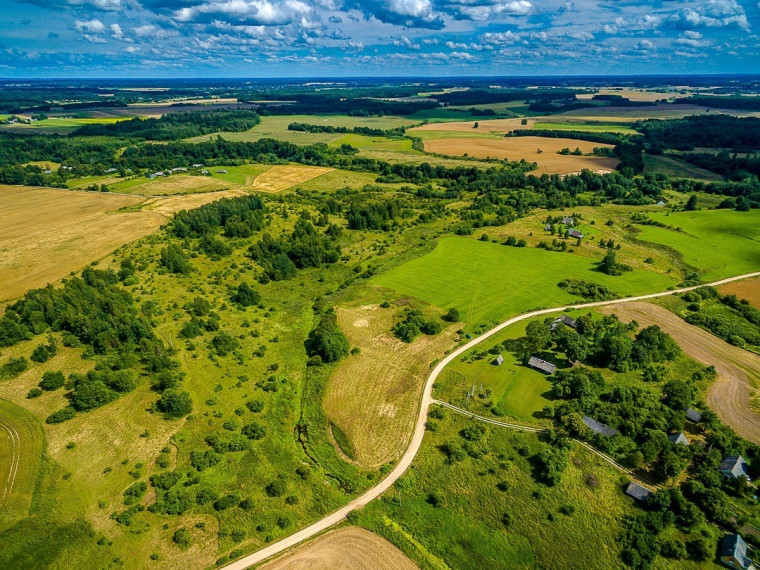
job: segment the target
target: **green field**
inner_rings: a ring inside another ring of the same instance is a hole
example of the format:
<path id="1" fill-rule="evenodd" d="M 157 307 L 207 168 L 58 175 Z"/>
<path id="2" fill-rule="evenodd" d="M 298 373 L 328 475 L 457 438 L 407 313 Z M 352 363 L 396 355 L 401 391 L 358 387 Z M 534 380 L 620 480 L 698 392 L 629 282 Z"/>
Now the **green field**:
<path id="1" fill-rule="evenodd" d="M 3 125 L 1 129 L 10 132 L 29 132 L 45 134 L 67 134 L 72 132 L 80 127 L 91 124 L 109 124 L 128 119 L 130 117 L 118 118 L 75 118 L 51 118 L 40 121 L 35 121 L 29 124 L 19 123 L 11 125 Z"/>
<path id="2" fill-rule="evenodd" d="M 438 568 L 436 560 L 445 561 L 449 568 L 466 569 L 499 568 L 537 568 L 556 569 L 575 568 L 581 560 L 584 568 L 620 568 L 618 537 L 621 516 L 634 510 L 633 502 L 623 495 L 624 476 L 585 450 L 577 447 L 559 486 L 547 487 L 533 478 L 530 458 L 545 445 L 536 435 L 509 431 L 496 427 L 488 428 L 486 455 L 449 464 L 439 446 L 449 441 L 463 441 L 457 433 L 469 424 L 465 417 L 447 411 L 436 432 L 428 432 L 413 469 L 379 502 L 370 503 L 360 514 L 360 524 L 380 534 L 397 545 L 423 568 Z M 506 528 L 501 521 L 503 513 L 509 513 L 512 523 Z M 563 505 L 572 515 L 559 514 Z M 432 497 L 438 499 L 438 506 L 431 505 Z"/>
<path id="3" fill-rule="evenodd" d="M 657 173 L 664 174 L 670 177 L 679 178 L 687 178 L 711 181 L 721 181 L 723 177 L 713 172 L 703 169 L 684 161 L 668 156 L 644 154 L 644 159 L 645 173 Z"/>
<path id="4" fill-rule="evenodd" d="M 587 132 L 607 132 L 634 135 L 638 132 L 627 126 L 615 123 L 577 122 L 558 122 L 536 121 L 532 129 L 539 130 L 578 131 Z"/>
<path id="5" fill-rule="evenodd" d="M 642 231 L 638 237 L 643 240 L 672 247 L 681 253 L 685 262 L 699 269 L 703 280 L 712 281 L 731 276 L 760 271 L 760 211 L 738 212 L 730 210 L 706 211 L 683 212 L 670 214 L 662 213 L 652 214 L 652 219 L 683 230 L 679 231 L 651 226 L 640 226 Z"/>
<path id="6" fill-rule="evenodd" d="M 595 259 L 531 248 L 513 248 L 466 238 L 442 238 L 434 251 L 375 278 L 372 283 L 396 290 L 402 294 L 415 297 L 444 309 L 456 307 L 470 328 L 478 324 L 495 324 L 510 316 L 540 308 L 572 303 L 579 301 L 556 285 L 562 279 L 573 277 L 605 285 L 623 295 L 632 295 L 663 291 L 675 284 L 674 280 L 663 275 L 643 270 L 635 270 L 618 277 L 611 277 L 595 271 Z"/>

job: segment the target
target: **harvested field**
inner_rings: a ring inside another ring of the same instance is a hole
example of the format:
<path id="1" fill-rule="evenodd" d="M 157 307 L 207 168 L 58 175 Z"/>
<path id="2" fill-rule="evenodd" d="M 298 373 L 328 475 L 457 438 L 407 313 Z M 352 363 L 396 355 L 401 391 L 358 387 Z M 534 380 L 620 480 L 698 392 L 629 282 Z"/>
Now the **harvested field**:
<path id="1" fill-rule="evenodd" d="M 539 119 L 533 118 L 527 120 L 527 125 L 521 125 L 522 119 L 519 118 L 515 119 L 504 119 L 482 120 L 477 121 L 479 125 L 478 129 L 474 129 L 473 126 L 476 121 L 446 122 L 426 124 L 409 130 L 406 132 L 414 136 L 419 132 L 437 132 L 441 131 L 456 132 L 479 133 L 504 133 L 515 130 L 524 129 L 532 129 L 535 122 Z"/>
<path id="2" fill-rule="evenodd" d="M 732 283 L 720 287 L 719 292 L 723 295 L 735 295 L 740 299 L 745 299 L 758 309 L 760 309 L 760 278 L 756 278 Z"/>
<path id="3" fill-rule="evenodd" d="M 637 120 L 651 119 L 676 119 L 691 115 L 700 115 L 708 113 L 708 108 L 689 104 L 659 104 L 654 106 L 638 107 L 617 107 L 607 106 L 592 108 L 578 109 L 554 115 L 557 119 L 562 118 L 568 118 L 582 120 L 631 123 Z M 729 114 L 737 116 L 758 116 L 758 112 L 747 112 L 735 110 L 731 110 Z M 710 114 L 720 113 L 723 111 L 710 110 Z"/>
<path id="4" fill-rule="evenodd" d="M 220 192 L 149 199 L 110 193 L 98 193 L 12 186 L 0 186 L 0 200 L 3 205 L 3 214 L 0 218 L 0 301 L 18 297 L 29 289 L 41 287 L 56 281 L 111 252 L 116 248 L 155 231 L 176 211 L 197 207 L 223 197 L 242 195 L 241 191 Z M 117 211 L 123 208 L 133 208 L 137 211 Z"/>
<path id="5" fill-rule="evenodd" d="M 381 537 L 365 529 L 353 527 L 329 532 L 313 541 L 262 566 L 261 570 L 336 570 L 348 568 L 355 570 L 412 570 L 418 567 L 396 547 Z"/>
<path id="6" fill-rule="evenodd" d="M 152 180 L 147 180 L 143 183 L 129 188 L 130 193 L 146 195 L 169 195 L 211 192 L 227 189 L 230 185 L 223 180 L 216 178 L 204 176 L 195 176 L 179 174 L 169 176 L 156 178 Z"/>
<path id="7" fill-rule="evenodd" d="M 624 321 L 636 320 L 642 327 L 656 325 L 672 336 L 687 355 L 704 365 L 714 365 L 718 373 L 718 379 L 709 387 L 707 395 L 707 404 L 720 418 L 726 424 L 747 440 L 760 445 L 760 416 L 751 408 L 752 400 L 757 401 L 760 391 L 760 357 L 728 343 L 697 327 L 688 324 L 680 318 L 663 307 L 643 302 L 636 302 L 601 308 L 601 312 L 617 314 Z"/>
<path id="8" fill-rule="evenodd" d="M 280 165 L 273 167 L 257 177 L 253 183 L 253 189 L 257 191 L 269 193 L 276 193 L 296 185 L 313 179 L 333 170 L 331 168 L 307 166 L 301 165 Z"/>
<path id="9" fill-rule="evenodd" d="M 375 468 L 401 456 L 412 432 L 423 385 L 429 371 L 429 364 L 454 343 L 454 326 L 435 336 L 420 336 L 411 344 L 403 343 L 390 333 L 393 322 L 393 310 L 372 305 L 357 308 L 342 308 L 338 310 L 338 323 L 349 339 L 352 346 L 358 346 L 362 352 L 344 360 L 332 376 L 326 390 L 324 406 L 330 419 L 346 434 L 352 445 L 357 463 L 367 468 Z"/>
<path id="10" fill-rule="evenodd" d="M 434 153 L 457 156 L 466 155 L 479 158 L 489 157 L 517 161 L 521 159 L 538 163 L 536 174 L 566 174 L 577 173 L 584 169 L 604 173 L 613 171 L 618 164 L 618 160 L 604 157 L 561 155 L 556 153 L 564 148 L 574 149 L 579 148 L 584 153 L 591 153 L 594 147 L 604 147 L 613 148 L 609 145 L 571 139 L 538 137 L 529 136 L 527 137 L 506 137 L 498 139 L 487 139 L 447 138 L 425 141 L 425 150 Z"/>

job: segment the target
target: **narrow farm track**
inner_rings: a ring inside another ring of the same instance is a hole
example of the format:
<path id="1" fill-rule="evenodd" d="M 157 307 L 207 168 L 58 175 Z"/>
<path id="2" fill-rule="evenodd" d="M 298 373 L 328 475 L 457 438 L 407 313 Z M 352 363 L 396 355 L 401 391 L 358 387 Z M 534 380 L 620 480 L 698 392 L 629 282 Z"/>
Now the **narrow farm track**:
<path id="1" fill-rule="evenodd" d="M 717 286 L 744 279 L 760 276 L 760 272 L 753 272 L 707 284 L 640 296 L 614 300 L 564 306 L 534 311 L 508 319 L 485 333 L 453 351 L 438 363 L 429 375 L 424 387 L 414 431 L 408 448 L 395 467 L 382 481 L 343 507 L 320 520 L 281 540 L 226 566 L 229 570 L 243 570 L 270 558 L 311 538 L 344 520 L 349 513 L 364 506 L 382 495 L 409 469 L 421 446 L 424 436 L 428 409 L 434 402 L 432 394 L 435 381 L 448 364 L 469 350 L 508 327 L 520 321 L 569 309 L 581 309 L 615 305 L 657 298 L 691 291 L 703 286 Z"/>
<path id="2" fill-rule="evenodd" d="M 477 421 L 517 431 L 524 431 L 538 433 L 548 433 L 550 430 L 496 420 L 475 414 L 446 402 L 437 400 L 433 400 L 433 404 L 439 405 L 458 413 L 469 417 Z M 579 439 L 572 438 L 574 442 L 596 455 L 616 469 L 626 474 L 639 483 L 656 489 L 658 486 L 641 478 L 631 470 L 618 463 L 611 457 L 598 450 L 589 444 Z"/>
<path id="3" fill-rule="evenodd" d="M 4 483 L 2 493 L 0 497 L 0 507 L 4 506 L 11 495 L 17 474 L 20 461 L 21 449 L 20 438 L 18 432 L 14 426 L 4 419 L 0 417 L 0 427 L 7 433 L 10 440 L 11 450 L 10 459 L 10 463 L 8 471 L 8 475 Z"/>

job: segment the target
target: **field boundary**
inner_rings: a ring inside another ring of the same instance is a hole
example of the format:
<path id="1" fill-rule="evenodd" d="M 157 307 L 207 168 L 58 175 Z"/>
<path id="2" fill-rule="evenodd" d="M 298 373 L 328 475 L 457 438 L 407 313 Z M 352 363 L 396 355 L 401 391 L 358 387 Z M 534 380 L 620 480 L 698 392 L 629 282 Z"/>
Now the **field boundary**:
<path id="1" fill-rule="evenodd" d="M 2 497 L 0 497 L 0 506 L 5 506 L 12 493 L 20 461 L 21 450 L 20 437 L 17 430 L 11 423 L 0 417 L 0 426 L 7 432 L 10 437 L 12 449 L 10 466 L 7 480 L 3 489 Z"/>
<path id="2" fill-rule="evenodd" d="M 581 309 L 620 304 L 668 296 L 695 290 L 701 287 L 710 286 L 716 287 L 731 282 L 760 276 L 760 271 L 722 279 L 715 282 L 644 295 L 613 300 L 563 306 L 533 311 L 508 319 L 450 353 L 435 366 L 426 381 L 415 428 L 408 448 L 393 470 L 376 485 L 343 507 L 288 537 L 223 567 L 232 570 L 244 570 L 285 551 L 344 520 L 353 511 L 359 509 L 383 494 L 400 478 L 406 473 L 420 449 L 426 430 L 427 411 L 434 402 L 432 392 L 435 381 L 448 364 L 464 353 L 506 328 L 518 322 L 535 317 L 573 309 Z"/>

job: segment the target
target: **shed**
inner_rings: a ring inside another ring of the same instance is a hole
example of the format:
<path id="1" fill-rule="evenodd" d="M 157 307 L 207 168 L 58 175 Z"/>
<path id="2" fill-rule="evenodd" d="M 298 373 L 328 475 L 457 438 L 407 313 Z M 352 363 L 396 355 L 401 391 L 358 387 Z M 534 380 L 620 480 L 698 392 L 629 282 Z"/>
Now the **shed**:
<path id="1" fill-rule="evenodd" d="M 556 371 L 556 366 L 553 364 L 538 358 L 534 356 L 531 356 L 528 362 L 529 366 L 548 374 L 554 374 Z"/>
<path id="2" fill-rule="evenodd" d="M 568 236 L 571 237 L 580 239 L 584 238 L 584 234 L 580 231 L 575 229 L 570 229 L 568 232 Z"/>
<path id="3" fill-rule="evenodd" d="M 229 172 L 225 169 L 221 169 L 216 171 L 216 172 L 222 174 L 226 174 Z"/>
<path id="4" fill-rule="evenodd" d="M 670 434 L 669 439 L 673 444 L 689 445 L 689 441 L 683 432 L 678 433 Z"/>
<path id="5" fill-rule="evenodd" d="M 664 206 L 667 204 L 663 201 L 661 200 L 659 201 L 658 201 L 656 205 L 659 206 Z"/>
<path id="6" fill-rule="evenodd" d="M 702 416 L 700 412 L 689 407 L 686 411 L 686 419 L 687 419 L 694 423 L 698 423 L 702 421 Z"/>
<path id="7" fill-rule="evenodd" d="M 750 480 L 749 473 L 749 467 L 747 463 L 741 455 L 728 455 L 723 460 L 718 470 L 723 475 L 730 478 L 737 479 L 740 477 L 744 477 L 748 480 Z"/>
<path id="8" fill-rule="evenodd" d="M 582 419 L 583 423 L 594 433 L 606 437 L 611 437 L 617 434 L 618 431 L 598 421 L 593 419 L 588 416 L 584 416 Z"/>
<path id="9" fill-rule="evenodd" d="M 626 488 L 625 493 L 639 501 L 645 502 L 651 493 L 650 490 L 632 481 L 631 481 Z"/>
<path id="10" fill-rule="evenodd" d="M 574 218 L 565 216 L 562 220 L 562 224 L 570 226 L 573 226 L 575 222 Z"/>
<path id="11" fill-rule="evenodd" d="M 504 360 L 502 355 L 500 353 L 492 362 L 493 365 L 499 366 L 503 364 Z"/>
<path id="12" fill-rule="evenodd" d="M 563 314 L 557 319 L 561 322 L 567 326 L 574 329 L 577 328 L 577 321 L 567 315 Z"/>
<path id="13" fill-rule="evenodd" d="M 740 535 L 735 534 L 725 536 L 721 544 L 720 557 L 721 563 L 729 568 L 744 569 L 754 568 L 753 562 L 747 557 L 747 545 Z"/>

